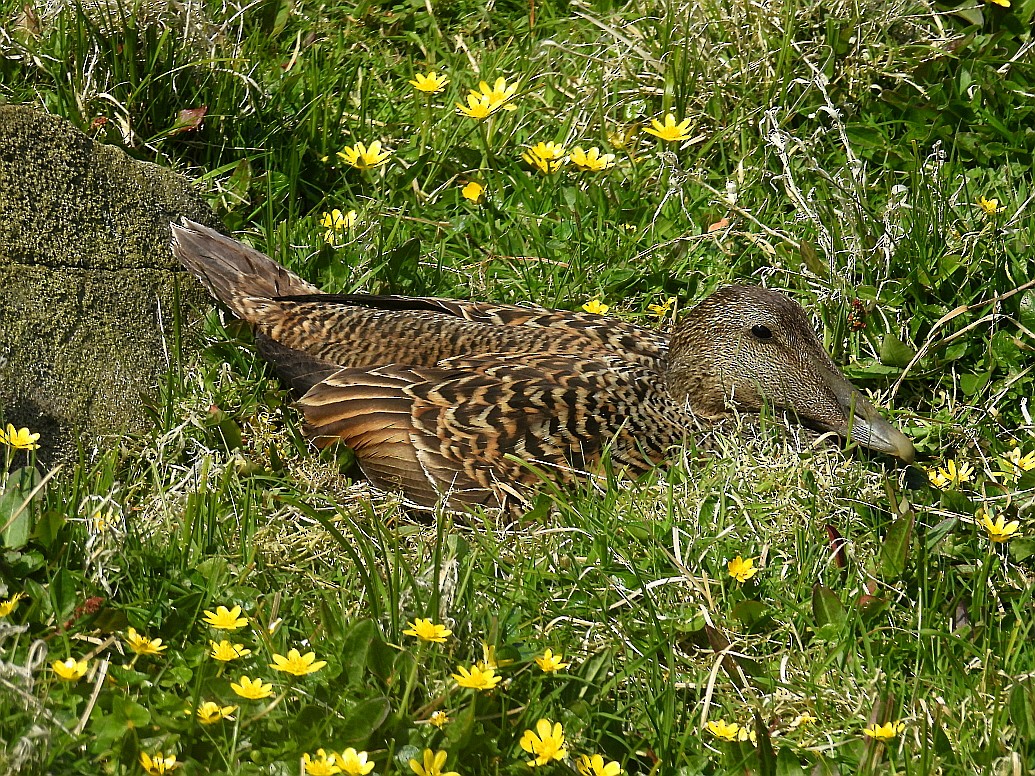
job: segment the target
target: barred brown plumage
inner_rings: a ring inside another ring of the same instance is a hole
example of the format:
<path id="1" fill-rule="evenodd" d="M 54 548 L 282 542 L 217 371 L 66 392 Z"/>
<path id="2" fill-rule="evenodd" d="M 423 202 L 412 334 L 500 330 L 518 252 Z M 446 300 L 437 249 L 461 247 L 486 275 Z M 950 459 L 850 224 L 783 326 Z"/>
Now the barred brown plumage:
<path id="1" fill-rule="evenodd" d="M 258 348 L 299 395 L 308 435 L 321 447 L 341 440 L 352 448 L 365 475 L 378 487 L 401 491 L 411 503 L 501 506 L 515 503 L 544 476 L 564 484 L 597 469 L 606 449 L 615 466 L 637 475 L 664 461 L 669 450 L 736 409 L 758 412 L 766 401 L 796 414 L 801 421 L 911 462 L 914 454 L 912 443 L 847 382 L 821 345 L 802 308 L 783 294 L 751 286 L 726 286 L 705 299 L 678 322 L 669 341 L 659 333 L 622 321 L 594 314 L 442 299 L 325 294 L 253 249 L 196 223 L 173 225 L 174 253 L 231 310 L 255 328 Z"/>

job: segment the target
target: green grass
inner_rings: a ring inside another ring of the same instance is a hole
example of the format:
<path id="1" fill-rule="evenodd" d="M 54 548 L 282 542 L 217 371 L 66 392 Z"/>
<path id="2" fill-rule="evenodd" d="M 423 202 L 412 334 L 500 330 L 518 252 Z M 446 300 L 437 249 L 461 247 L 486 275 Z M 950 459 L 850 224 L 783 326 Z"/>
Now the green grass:
<path id="1" fill-rule="evenodd" d="M 964 461 L 975 467 L 971 480 L 939 490 L 920 467 L 904 470 L 860 452 L 814 447 L 770 424 L 714 456 L 689 452 L 669 470 L 637 483 L 604 478 L 575 492 L 546 492 L 527 516 L 416 514 L 353 478 L 347 460 L 312 454 L 300 434 L 297 415 L 239 327 L 215 313 L 194 327 L 206 351 L 152 397 L 155 430 L 89 455 L 46 481 L 26 453 L 8 450 L 0 506 L 4 522 L 0 602 L 24 594 L 0 626 L 0 771 L 141 774 L 140 754 L 175 753 L 182 773 L 293 774 L 318 751 L 366 750 L 378 774 L 406 774 L 425 749 L 449 751 L 446 768 L 464 774 L 528 773 L 521 735 L 541 718 L 562 723 L 571 756 L 539 770 L 571 774 L 578 755 L 599 753 L 631 774 L 809 773 L 1000 774 L 1035 771 L 1032 473 L 995 477 L 1013 444 L 1033 452 L 1035 291 L 1031 290 L 1035 66 L 1027 47 L 1035 4 L 956 6 L 920 3 L 510 3 L 293 4 L 270 0 L 249 7 L 203 3 L 181 10 L 114 2 L 4 11 L 0 99 L 43 105 L 99 139 L 195 178 L 231 230 L 324 288 L 466 297 L 574 308 L 597 297 L 620 316 L 662 326 L 648 308 L 673 297 L 681 309 L 729 279 L 752 279 L 786 289 L 812 311 L 832 354 L 913 436 L 928 468 Z M 542 140 L 616 153 L 616 166 L 603 173 L 541 175 L 520 159 L 523 149 Z M 520 86 L 514 106 L 481 123 L 457 115 L 452 104 L 499 75 Z M 504 683 L 489 693 L 458 688 L 450 674 L 484 659 L 483 644 L 494 646 Z M 393 153 L 384 167 L 359 172 L 336 157 L 345 146 L 377 140 Z M 690 120 L 695 144 L 661 144 L 641 129 L 667 113 Z M 319 672 L 293 680 L 268 666 L 294 646 L 328 662 Z M 992 544 L 976 518 L 979 507 L 1021 522 L 1020 537 Z M 203 611 L 237 604 L 251 626 L 222 636 L 202 622 Z M 448 624 L 453 635 L 439 646 L 403 634 L 415 617 Z M 357 224 L 328 244 L 320 220 L 330 209 L 357 210 Z M 242 701 L 229 688 L 243 673 L 274 684 L 270 699 Z M 433 66 L 451 80 L 429 103 L 406 82 Z M 206 701 L 239 706 L 233 718 L 203 725 L 187 711 Z M 252 653 L 226 665 L 208 657 L 209 641 L 226 637 Z M 159 655 L 135 656 L 126 643 L 129 626 L 167 646 Z M 86 677 L 62 683 L 48 663 L 88 657 Z M 760 572 L 743 584 L 728 576 L 727 561 L 751 556 Z M 547 675 L 532 660 L 546 648 L 563 653 L 569 667 Z M 705 724 L 724 718 L 755 738 L 725 742 Z M 902 733 L 878 745 L 862 729 L 901 720 Z M 475 206 L 459 194 L 469 179 L 485 185 L 486 201 Z M 205 106 L 203 126 L 185 131 L 178 112 Z M 1002 212 L 983 213 L 978 198 L 997 199 Z M 427 723 L 435 710 L 449 713 L 441 730 Z"/>

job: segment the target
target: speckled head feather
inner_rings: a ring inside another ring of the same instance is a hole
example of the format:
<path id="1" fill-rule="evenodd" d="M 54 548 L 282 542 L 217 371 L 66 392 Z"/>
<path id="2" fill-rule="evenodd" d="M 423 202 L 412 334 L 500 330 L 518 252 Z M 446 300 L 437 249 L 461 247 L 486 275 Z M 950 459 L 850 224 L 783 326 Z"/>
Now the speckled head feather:
<path id="1" fill-rule="evenodd" d="M 758 411 L 766 401 L 794 413 L 804 422 L 911 462 L 913 445 L 847 382 L 823 348 L 801 307 L 782 294 L 748 285 L 722 288 L 685 315 L 672 332 L 671 343 L 656 332 L 594 314 L 440 299 L 323 294 L 267 257 L 203 226 L 189 222 L 173 227 L 175 254 L 234 312 L 254 326 L 261 351 L 300 395 L 307 433 L 320 447 L 341 441 L 353 448 L 362 471 L 379 487 L 400 491 L 413 503 L 430 507 L 444 498 L 448 504 L 507 505 L 544 476 L 565 483 L 596 469 L 606 449 L 615 465 L 636 475 L 665 460 L 668 451 L 732 410 Z"/>

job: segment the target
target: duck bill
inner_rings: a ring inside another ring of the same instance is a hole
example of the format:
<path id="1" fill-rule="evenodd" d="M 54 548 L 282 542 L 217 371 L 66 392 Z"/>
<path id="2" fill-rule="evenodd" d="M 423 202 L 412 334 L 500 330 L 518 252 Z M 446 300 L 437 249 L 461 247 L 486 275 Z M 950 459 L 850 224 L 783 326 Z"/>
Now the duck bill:
<path id="1" fill-rule="evenodd" d="M 897 428 L 886 420 L 874 406 L 853 386 L 838 374 L 829 374 L 828 383 L 843 411 L 846 421 L 842 428 L 833 429 L 846 438 L 868 448 L 894 456 L 906 463 L 912 463 L 915 458 L 915 449 L 911 440 Z"/>

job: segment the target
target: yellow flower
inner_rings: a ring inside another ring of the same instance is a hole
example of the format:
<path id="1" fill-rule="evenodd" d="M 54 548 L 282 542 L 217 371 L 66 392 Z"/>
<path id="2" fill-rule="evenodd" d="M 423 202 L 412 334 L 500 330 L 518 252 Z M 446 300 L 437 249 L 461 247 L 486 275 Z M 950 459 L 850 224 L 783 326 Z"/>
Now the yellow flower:
<path id="1" fill-rule="evenodd" d="M 317 750 L 315 758 L 307 753 L 303 753 L 304 773 L 308 776 L 332 776 L 342 771 L 335 761 L 336 756 L 333 752 L 329 754 L 322 748 Z"/>
<path id="2" fill-rule="evenodd" d="M 551 142 L 541 142 L 522 153 L 522 159 L 545 175 L 558 171 L 566 160 L 566 151 L 562 145 Z"/>
<path id="3" fill-rule="evenodd" d="M 365 776 L 371 772 L 374 768 L 375 764 L 368 761 L 368 753 L 364 751 L 357 752 L 357 750 L 351 747 L 346 749 L 340 754 L 335 754 L 334 759 L 341 772 L 350 776 Z"/>
<path id="4" fill-rule="evenodd" d="M 744 583 L 754 576 L 758 570 L 754 566 L 754 558 L 743 559 L 739 554 L 734 560 L 728 562 L 728 571 L 730 576 L 739 582 Z"/>
<path id="5" fill-rule="evenodd" d="M 462 197 L 477 205 L 481 200 L 484 193 L 484 188 L 480 183 L 473 181 L 469 181 L 461 190 Z"/>
<path id="6" fill-rule="evenodd" d="M 598 754 L 594 755 L 583 755 L 576 762 L 576 767 L 580 776 L 618 776 L 623 772 L 618 762 L 612 761 L 605 764 L 603 757 Z"/>
<path id="7" fill-rule="evenodd" d="M 167 649 L 167 646 L 162 644 L 162 638 L 151 639 L 139 634 L 133 627 L 129 627 L 126 636 L 126 642 L 132 651 L 140 655 L 149 655 L 158 654 Z"/>
<path id="8" fill-rule="evenodd" d="M 953 485 L 958 486 L 973 479 L 974 467 L 968 463 L 964 462 L 957 464 L 956 459 L 948 459 L 946 466 L 936 469 L 926 469 L 930 482 L 936 487 L 943 490 Z"/>
<path id="9" fill-rule="evenodd" d="M 582 171 L 589 171 L 594 172 L 604 170 L 614 166 L 615 154 L 601 154 L 598 147 L 593 147 L 586 151 L 580 146 L 576 146 L 572 151 L 570 157 L 571 162 Z"/>
<path id="10" fill-rule="evenodd" d="M 738 740 L 741 730 L 741 726 L 736 723 L 728 723 L 723 719 L 710 721 L 706 725 L 707 730 L 713 735 L 721 740 L 730 742 Z"/>
<path id="11" fill-rule="evenodd" d="M 432 714 L 428 721 L 432 725 L 440 729 L 446 725 L 450 720 L 446 712 L 440 710 L 432 713 Z"/>
<path id="12" fill-rule="evenodd" d="M 807 726 L 818 721 L 818 718 L 807 712 L 798 715 L 790 724 L 790 728 L 794 729 Z"/>
<path id="13" fill-rule="evenodd" d="M 109 509 L 103 510 L 98 508 L 88 519 L 88 527 L 93 531 L 97 533 L 104 533 L 117 524 L 119 518 L 115 510 Z"/>
<path id="14" fill-rule="evenodd" d="M 446 78 L 437 74 L 433 69 L 426 74 L 415 74 L 414 79 L 408 82 L 417 90 L 429 95 L 441 92 L 450 81 Z"/>
<path id="15" fill-rule="evenodd" d="M 691 135 L 689 128 L 692 119 L 685 119 L 677 124 L 672 113 L 666 115 L 664 124 L 656 119 L 651 120 L 652 127 L 643 128 L 645 132 L 655 136 L 664 141 L 669 142 L 681 141 L 689 139 Z"/>
<path id="16" fill-rule="evenodd" d="M 896 737 L 903 732 L 906 726 L 904 722 L 898 721 L 893 721 L 882 725 L 871 725 L 863 730 L 863 734 L 868 737 L 873 738 L 879 741 L 887 741 Z"/>
<path id="17" fill-rule="evenodd" d="M 221 605 L 217 607 L 215 613 L 209 610 L 205 610 L 203 620 L 205 623 L 214 628 L 224 630 L 236 630 L 248 624 L 248 617 L 241 617 L 242 610 L 241 607 L 236 605 L 230 609 Z"/>
<path id="18" fill-rule="evenodd" d="M 239 683 L 231 683 L 230 686 L 234 693 L 243 698 L 251 700 L 257 700 L 266 698 L 273 695 L 273 685 L 270 683 L 264 683 L 261 678 L 252 679 L 243 674 Z"/>
<path id="19" fill-rule="evenodd" d="M 458 772 L 452 771 L 443 772 L 442 769 L 447 758 L 447 753 L 444 749 L 436 752 L 430 749 L 425 749 L 422 756 L 423 764 L 415 759 L 409 759 L 409 765 L 412 771 L 419 776 L 459 776 Z"/>
<path id="20" fill-rule="evenodd" d="M 74 682 L 80 680 L 86 673 L 88 668 L 88 664 L 86 660 L 77 660 L 71 657 L 63 661 L 57 660 L 52 663 L 52 669 L 63 681 Z"/>
<path id="21" fill-rule="evenodd" d="M 180 766 L 176 759 L 175 755 L 171 755 L 165 756 L 160 750 L 153 755 L 149 755 L 145 752 L 140 752 L 139 761 L 145 772 L 151 776 L 160 776 Z"/>
<path id="22" fill-rule="evenodd" d="M 559 654 L 554 654 L 551 649 L 547 648 L 541 657 L 536 657 L 535 661 L 542 671 L 549 673 L 555 672 L 567 667 L 571 664 L 562 662 L 563 655 Z"/>
<path id="23" fill-rule="evenodd" d="M 995 4 L 1005 8 L 1011 8 L 1011 0 L 985 0 L 986 2 Z"/>
<path id="24" fill-rule="evenodd" d="M 337 154 L 345 163 L 362 170 L 375 168 L 383 164 L 389 159 L 391 152 L 382 150 L 381 141 L 374 140 L 369 146 L 357 142 L 354 146 L 347 146 Z"/>
<path id="25" fill-rule="evenodd" d="M 519 743 L 521 748 L 528 753 L 534 755 L 534 759 L 526 762 L 530 766 L 540 766 L 545 765 L 555 760 L 559 761 L 565 758 L 568 753 L 565 744 L 563 732 L 561 723 L 553 723 L 545 718 L 537 721 L 535 733 L 529 729 L 525 731 Z"/>
<path id="26" fill-rule="evenodd" d="M 277 654 L 273 654 L 273 662 L 269 667 L 297 676 L 301 676 L 314 673 L 327 665 L 326 661 L 315 661 L 315 652 L 309 652 L 303 655 L 293 647 L 288 653 L 287 657 Z"/>
<path id="27" fill-rule="evenodd" d="M 204 725 L 210 725 L 225 719 L 233 719 L 233 713 L 237 710 L 238 706 L 223 706 L 211 701 L 205 701 L 196 710 L 196 714 L 199 721 Z"/>
<path id="28" fill-rule="evenodd" d="M 12 424 L 7 424 L 6 431 L 0 431 L 0 442 L 14 449 L 35 450 L 39 448 L 38 440 L 40 439 L 40 433 L 30 433 L 29 429 L 24 427 L 16 430 Z"/>
<path id="29" fill-rule="evenodd" d="M 227 662 L 251 654 L 251 650 L 247 648 L 242 644 L 231 644 L 228 640 L 224 640 L 218 643 L 214 641 L 210 641 L 211 649 L 210 656 L 218 661 Z"/>
<path id="30" fill-rule="evenodd" d="M 675 297 L 670 297 L 662 304 L 652 304 L 648 305 L 648 310 L 654 315 L 659 318 L 663 318 L 668 315 L 676 301 Z"/>
<path id="31" fill-rule="evenodd" d="M 607 313 L 610 308 L 608 305 L 604 304 L 597 299 L 593 299 L 581 306 L 583 310 L 589 313 L 603 315 Z"/>
<path id="32" fill-rule="evenodd" d="M 24 593 L 19 592 L 14 594 L 11 598 L 0 602 L 0 617 L 7 617 L 17 608 L 19 601 L 25 597 Z"/>
<path id="33" fill-rule="evenodd" d="M 444 643 L 449 635 L 451 635 L 451 631 L 443 625 L 433 623 L 431 619 L 422 619 L 418 618 L 409 624 L 409 629 L 403 631 L 403 635 L 414 636 L 423 641 L 435 643 Z"/>
<path id="34" fill-rule="evenodd" d="M 480 82 L 479 87 L 481 96 L 488 98 L 492 111 L 503 109 L 511 111 L 517 108 L 510 101 L 518 91 L 518 84 L 507 85 L 504 77 L 498 77 L 491 89 L 485 81 Z M 477 95 L 480 93 L 472 90 L 470 95 Z"/>
<path id="35" fill-rule="evenodd" d="M 987 199 L 983 196 L 979 196 L 976 205 L 985 215 L 992 216 L 1006 209 L 1005 206 L 1000 208 L 998 199 Z M 1005 0 L 1005 4 L 999 0 L 985 0 L 991 2 L 1008 7 L 1010 5 L 1009 0 Z"/>
<path id="36" fill-rule="evenodd" d="M 1020 447 L 1015 446 L 1007 453 L 999 458 L 1001 470 L 993 473 L 996 477 L 1000 477 L 1008 481 L 1015 482 L 1027 471 L 1035 470 L 1035 451 L 1023 454 Z"/>
<path id="37" fill-rule="evenodd" d="M 501 677 L 497 676 L 493 668 L 483 668 L 476 664 L 469 670 L 460 665 L 458 668 L 458 674 L 451 675 L 460 687 L 478 690 L 490 690 L 496 687 L 501 680 Z"/>
<path id="38" fill-rule="evenodd" d="M 335 209 L 330 212 L 324 212 L 319 224 L 327 230 L 324 235 L 325 242 L 335 243 L 338 233 L 351 229 L 356 223 L 358 218 L 357 211 L 351 210 L 344 214 L 340 209 Z"/>
<path id="39" fill-rule="evenodd" d="M 468 107 L 459 102 L 455 103 L 458 113 L 477 120 L 482 120 L 490 116 L 498 107 L 494 107 L 489 96 L 480 94 L 472 91 L 468 97 Z"/>
<path id="40" fill-rule="evenodd" d="M 994 514 L 980 507 L 975 515 L 979 518 L 980 524 L 985 530 L 990 540 L 995 543 L 1004 543 L 1016 537 L 1019 532 L 1019 521 L 1005 522 L 1005 518 L 1000 515 L 998 518 L 993 519 Z"/>

